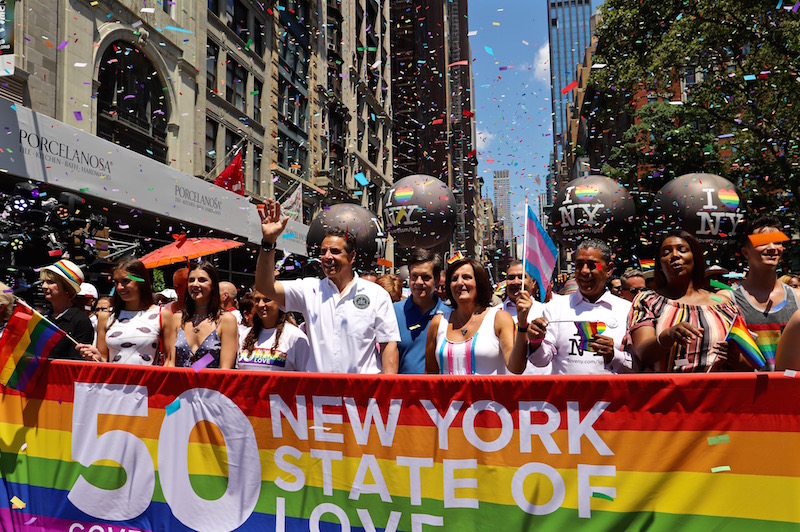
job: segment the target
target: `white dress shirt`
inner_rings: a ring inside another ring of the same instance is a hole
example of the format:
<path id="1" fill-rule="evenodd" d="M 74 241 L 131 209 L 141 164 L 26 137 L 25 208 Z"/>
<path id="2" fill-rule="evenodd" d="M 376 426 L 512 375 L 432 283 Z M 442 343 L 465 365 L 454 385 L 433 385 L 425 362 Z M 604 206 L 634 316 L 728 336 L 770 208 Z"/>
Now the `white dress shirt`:
<path id="1" fill-rule="evenodd" d="M 533 364 L 542 367 L 552 362 L 553 374 L 594 374 L 630 372 L 632 367 L 632 359 L 629 353 L 621 350 L 621 344 L 626 332 L 627 317 L 632 304 L 626 300 L 613 295 L 607 289 L 594 304 L 586 299 L 579 290 L 567 296 L 551 300 L 545 306 L 543 315 L 550 323 L 547 328 L 546 335 L 540 347 L 528 356 Z M 614 342 L 614 356 L 609 364 L 605 364 L 603 357 L 597 353 L 579 348 L 581 343 L 576 322 L 604 322 L 607 328 L 602 335 L 611 337 Z"/>

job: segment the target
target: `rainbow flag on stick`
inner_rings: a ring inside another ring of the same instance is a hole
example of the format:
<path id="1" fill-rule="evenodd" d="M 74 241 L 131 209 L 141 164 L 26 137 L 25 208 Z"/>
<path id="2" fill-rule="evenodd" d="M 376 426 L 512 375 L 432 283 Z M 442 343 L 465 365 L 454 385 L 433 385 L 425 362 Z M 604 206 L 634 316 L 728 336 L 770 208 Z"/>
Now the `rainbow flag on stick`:
<path id="1" fill-rule="evenodd" d="M 738 346 L 750 364 L 760 371 L 766 364 L 766 360 L 747 327 L 740 314 L 733 321 L 726 337 L 726 341 L 732 341 Z"/>
<path id="2" fill-rule="evenodd" d="M 526 228 L 524 238 L 523 271 L 536 281 L 539 287 L 540 302 L 544 303 L 549 284 L 558 256 L 558 250 L 552 240 L 544 229 L 526 200 Z"/>
<path id="3" fill-rule="evenodd" d="M 23 392 L 27 385 L 32 379 L 41 361 L 46 360 L 54 347 L 61 339 L 68 335 L 39 313 L 21 302 L 17 302 L 13 312 L 0 338 L 0 384 Z"/>
<path id="4" fill-rule="evenodd" d="M 581 340 L 580 350 L 594 351 L 589 347 L 589 342 L 594 336 L 603 334 L 606 329 L 606 324 L 603 322 L 597 322 L 584 321 L 580 322 L 575 322 L 578 334 Z"/>

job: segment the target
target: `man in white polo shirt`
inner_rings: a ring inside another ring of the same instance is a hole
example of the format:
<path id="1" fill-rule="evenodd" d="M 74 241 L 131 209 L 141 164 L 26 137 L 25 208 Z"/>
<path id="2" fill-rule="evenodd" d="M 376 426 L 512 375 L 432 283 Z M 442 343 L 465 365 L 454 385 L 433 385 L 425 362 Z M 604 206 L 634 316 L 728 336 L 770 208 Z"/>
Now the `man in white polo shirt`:
<path id="1" fill-rule="evenodd" d="M 553 374 L 621 373 L 631 371 L 632 361 L 630 354 L 620 349 L 626 330 L 627 316 L 632 303 L 610 293 L 605 287 L 613 269 L 610 247 L 598 239 L 585 239 L 577 246 L 574 256 L 574 269 L 578 290 L 567 296 L 555 298 L 544 306 L 544 316 L 533 320 L 528 323 L 528 340 L 539 347 L 528 356 L 533 364 L 541 367 L 551 363 Z M 586 332 L 594 327 L 596 334 Z"/>
<path id="2" fill-rule="evenodd" d="M 399 357 L 397 346 L 400 336 L 397 322 L 389 294 L 379 285 L 365 281 L 352 271 L 356 252 L 354 235 L 335 229 L 327 230 L 319 253 L 325 279 L 307 278 L 290 281 L 276 281 L 275 276 L 274 246 L 286 225 L 289 217 L 281 217 L 280 203 L 268 199 L 264 211 L 259 211 L 262 221 L 262 249 L 258 257 L 256 273 L 256 289 L 275 301 L 283 310 L 302 312 L 306 320 L 306 331 L 313 354 L 306 371 L 337 373 L 397 373 Z"/>

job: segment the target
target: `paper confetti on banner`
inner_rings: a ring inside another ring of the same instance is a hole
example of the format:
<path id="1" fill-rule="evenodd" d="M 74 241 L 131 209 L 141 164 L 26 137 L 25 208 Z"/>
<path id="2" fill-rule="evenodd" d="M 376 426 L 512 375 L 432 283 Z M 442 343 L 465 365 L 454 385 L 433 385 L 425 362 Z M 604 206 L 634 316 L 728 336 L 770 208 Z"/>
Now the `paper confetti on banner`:
<path id="1" fill-rule="evenodd" d="M 205 368 L 214 361 L 213 354 L 207 353 L 206 355 L 194 363 L 193 363 L 191 367 L 196 373 Z"/>
<path id="2" fill-rule="evenodd" d="M 10 500 L 13 509 L 23 509 L 26 507 L 26 503 L 24 502 L 16 496 L 13 496 Z"/>
<path id="3" fill-rule="evenodd" d="M 708 444 L 711 445 L 715 445 L 723 443 L 729 443 L 730 439 L 728 435 L 726 434 L 722 434 L 724 435 L 712 436 L 707 438 Z"/>
<path id="4" fill-rule="evenodd" d="M 177 411 L 180 407 L 180 399 L 176 398 L 173 402 L 167 405 L 166 404 L 165 410 L 168 416 L 172 414 Z M 211 355 L 207 355 L 205 356 L 209 356 Z"/>

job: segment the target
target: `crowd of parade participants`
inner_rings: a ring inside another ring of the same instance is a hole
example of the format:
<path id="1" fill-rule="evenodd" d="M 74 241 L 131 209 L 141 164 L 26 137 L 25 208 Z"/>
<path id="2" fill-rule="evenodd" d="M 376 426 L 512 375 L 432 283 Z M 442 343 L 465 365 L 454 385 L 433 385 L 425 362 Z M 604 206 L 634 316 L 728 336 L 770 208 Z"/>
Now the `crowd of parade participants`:
<path id="1" fill-rule="evenodd" d="M 402 281 L 395 275 L 358 274 L 354 269 L 356 246 L 354 234 L 330 229 L 322 241 L 319 254 L 323 277 L 288 280 L 276 279 L 275 247 L 287 223 L 278 204 L 270 200 L 261 214 L 263 238 L 253 286 L 238 299 L 235 285 L 220 281 L 214 264 L 201 259 L 174 273 L 173 288 L 153 295 L 148 269 L 136 258 L 124 259 L 113 270 L 113 291 L 101 298 L 77 265 L 66 259 L 41 269 L 42 292 L 50 307 L 49 319 L 69 334 L 52 350 L 51 357 L 103 363 L 189 367 L 204 361 L 202 367 L 229 369 L 378 374 L 601 374 L 605 373 L 755 371 L 736 345 L 726 339 L 735 317 L 741 316 L 768 363 L 762 370 L 800 369 L 800 278 L 776 273 L 784 250 L 782 243 L 767 234 L 780 232 L 783 226 L 778 219 L 766 215 L 748 223 L 741 249 L 748 266 L 746 275 L 730 287 L 711 280 L 721 272 L 708 269 L 699 243 L 690 233 L 677 229 L 663 235 L 654 248 L 655 265 L 652 271 L 628 270 L 617 275 L 609 245 L 592 237 L 579 242 L 572 255 L 574 277 L 559 294 L 544 286 L 546 303 L 539 303 L 539 288 L 517 260 L 507 267 L 503 299 L 496 296 L 485 266 L 472 258 L 459 258 L 445 265 L 435 252 L 415 248 L 408 264 L 408 297 L 402 300 Z M 0 321 L 7 322 L 15 301 L 8 289 L 0 297 Z"/>

